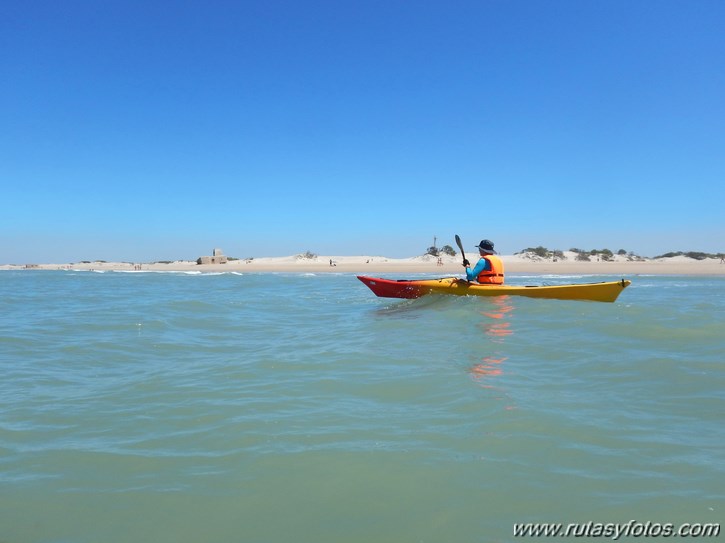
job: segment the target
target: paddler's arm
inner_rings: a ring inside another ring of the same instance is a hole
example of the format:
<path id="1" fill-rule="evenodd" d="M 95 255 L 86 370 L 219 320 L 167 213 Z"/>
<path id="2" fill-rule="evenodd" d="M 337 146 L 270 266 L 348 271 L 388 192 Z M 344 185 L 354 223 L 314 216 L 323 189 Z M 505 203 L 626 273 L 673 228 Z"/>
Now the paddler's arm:
<path id="1" fill-rule="evenodd" d="M 466 271 L 467 280 L 472 281 L 476 280 L 479 274 L 483 271 L 489 266 L 489 262 L 485 259 L 481 258 L 473 269 L 467 266 Z"/>

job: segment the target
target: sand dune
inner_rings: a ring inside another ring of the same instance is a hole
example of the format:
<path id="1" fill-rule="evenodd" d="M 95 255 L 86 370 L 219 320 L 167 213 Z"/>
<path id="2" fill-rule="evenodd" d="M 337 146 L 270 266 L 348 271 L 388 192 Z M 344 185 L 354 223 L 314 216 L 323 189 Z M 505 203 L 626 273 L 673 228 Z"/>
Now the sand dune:
<path id="1" fill-rule="evenodd" d="M 244 260 L 232 260 L 224 264 L 198 264 L 194 261 L 178 261 L 167 263 L 138 263 L 104 262 L 26 265 L 0 265 L 0 270 L 23 269 L 65 269 L 107 271 L 186 271 L 205 272 L 234 271 L 243 273 L 266 272 L 344 272 L 364 274 L 387 274 L 404 275 L 408 273 L 438 273 L 442 275 L 458 275 L 463 273 L 460 257 L 444 256 L 440 259 L 429 255 L 398 259 L 381 256 L 338 256 L 320 255 L 309 259 L 299 254 L 285 257 L 267 257 Z M 540 258 L 529 253 L 513 255 L 502 255 L 507 274 L 560 274 L 625 275 L 648 274 L 697 275 L 725 275 L 725 264 L 716 258 L 697 260 L 682 256 L 668 258 L 631 260 L 625 256 L 615 255 L 611 261 L 601 261 L 593 257 L 591 261 L 576 261 L 574 253 L 565 253 L 565 258 L 556 260 Z"/>

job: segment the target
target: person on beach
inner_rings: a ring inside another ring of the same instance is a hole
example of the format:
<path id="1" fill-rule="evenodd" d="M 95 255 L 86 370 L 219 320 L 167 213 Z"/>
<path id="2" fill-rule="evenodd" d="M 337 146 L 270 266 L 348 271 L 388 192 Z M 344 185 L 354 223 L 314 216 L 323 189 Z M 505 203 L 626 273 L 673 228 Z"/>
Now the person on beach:
<path id="1" fill-rule="evenodd" d="M 470 266 L 470 262 L 465 258 L 463 262 L 466 272 L 466 277 L 468 281 L 476 281 L 481 284 L 490 284 L 499 285 L 504 283 L 504 266 L 502 260 L 494 254 L 494 244 L 489 240 L 483 239 L 478 246 L 480 258 L 473 269 Z"/>

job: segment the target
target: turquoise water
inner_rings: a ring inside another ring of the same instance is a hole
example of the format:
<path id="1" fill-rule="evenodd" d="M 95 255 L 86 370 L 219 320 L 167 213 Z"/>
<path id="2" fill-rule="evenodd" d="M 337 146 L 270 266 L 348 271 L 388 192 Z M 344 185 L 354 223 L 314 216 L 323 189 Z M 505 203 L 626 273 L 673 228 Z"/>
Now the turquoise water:
<path id="1" fill-rule="evenodd" d="M 637 276 L 615 304 L 528 299 L 431 297 L 404 301 L 378 299 L 350 274 L 222 274 L 0 271 L 0 540 L 4 543 L 47 542 L 455 542 L 511 541 L 514 522 L 722 522 L 725 503 L 725 278 Z M 510 284 L 589 282 L 611 277 L 530 277 L 512 275 Z"/>

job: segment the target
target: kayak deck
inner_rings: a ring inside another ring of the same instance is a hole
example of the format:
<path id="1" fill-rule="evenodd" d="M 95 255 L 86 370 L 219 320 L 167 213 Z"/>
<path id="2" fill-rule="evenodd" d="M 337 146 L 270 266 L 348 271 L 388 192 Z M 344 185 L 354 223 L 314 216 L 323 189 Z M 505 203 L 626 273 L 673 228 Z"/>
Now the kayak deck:
<path id="1" fill-rule="evenodd" d="M 513 295 L 540 298 L 610 302 L 614 302 L 624 289 L 632 283 L 628 280 L 578 284 L 534 286 L 500 285 L 483 285 L 452 277 L 426 280 L 394 280 L 361 276 L 356 276 L 379 297 L 400 298 L 413 299 L 432 293 L 465 296 L 494 296 Z"/>

